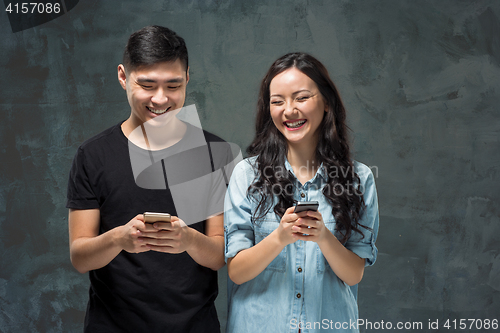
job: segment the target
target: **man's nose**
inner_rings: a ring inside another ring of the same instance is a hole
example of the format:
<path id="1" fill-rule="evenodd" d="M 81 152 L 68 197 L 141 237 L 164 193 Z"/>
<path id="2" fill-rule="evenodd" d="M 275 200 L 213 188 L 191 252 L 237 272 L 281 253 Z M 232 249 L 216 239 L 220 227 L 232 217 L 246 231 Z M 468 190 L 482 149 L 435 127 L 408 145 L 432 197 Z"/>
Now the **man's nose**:
<path id="1" fill-rule="evenodd" d="M 156 90 L 151 98 L 152 103 L 160 106 L 164 104 L 168 101 L 168 98 L 164 90 L 160 88 Z"/>

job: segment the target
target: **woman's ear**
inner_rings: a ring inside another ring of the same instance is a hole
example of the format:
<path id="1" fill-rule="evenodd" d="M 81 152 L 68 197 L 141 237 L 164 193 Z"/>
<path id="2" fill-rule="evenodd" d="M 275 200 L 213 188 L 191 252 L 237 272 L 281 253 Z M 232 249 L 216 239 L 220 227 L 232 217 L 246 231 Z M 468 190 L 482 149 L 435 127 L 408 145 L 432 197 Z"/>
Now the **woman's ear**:
<path id="1" fill-rule="evenodd" d="M 329 108 L 329 105 L 327 100 L 322 94 L 322 97 L 324 105 L 324 111 L 325 113 L 328 112 Z"/>

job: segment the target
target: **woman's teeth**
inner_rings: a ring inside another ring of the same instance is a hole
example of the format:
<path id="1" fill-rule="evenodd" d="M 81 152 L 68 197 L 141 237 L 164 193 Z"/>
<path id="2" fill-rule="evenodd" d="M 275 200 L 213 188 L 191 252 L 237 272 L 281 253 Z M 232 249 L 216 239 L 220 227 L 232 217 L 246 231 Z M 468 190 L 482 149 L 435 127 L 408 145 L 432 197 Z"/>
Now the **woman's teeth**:
<path id="1" fill-rule="evenodd" d="M 160 114 L 165 113 L 168 109 L 169 108 L 161 110 L 156 110 L 146 106 L 148 110 L 156 114 Z"/>
<path id="2" fill-rule="evenodd" d="M 307 120 L 298 120 L 300 121 L 290 122 L 285 122 L 285 125 L 290 128 L 297 128 L 303 125 L 306 121 Z"/>

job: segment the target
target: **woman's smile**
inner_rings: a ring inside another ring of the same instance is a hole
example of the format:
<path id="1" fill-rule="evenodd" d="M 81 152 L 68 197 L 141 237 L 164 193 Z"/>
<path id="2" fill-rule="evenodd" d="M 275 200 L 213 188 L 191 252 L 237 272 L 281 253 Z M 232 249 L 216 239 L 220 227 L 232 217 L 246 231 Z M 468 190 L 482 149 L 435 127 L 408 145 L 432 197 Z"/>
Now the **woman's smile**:
<path id="1" fill-rule="evenodd" d="M 301 119 L 297 120 L 291 120 L 283 122 L 287 129 L 291 131 L 297 130 L 303 128 L 303 127 L 307 121 L 306 119 Z"/>

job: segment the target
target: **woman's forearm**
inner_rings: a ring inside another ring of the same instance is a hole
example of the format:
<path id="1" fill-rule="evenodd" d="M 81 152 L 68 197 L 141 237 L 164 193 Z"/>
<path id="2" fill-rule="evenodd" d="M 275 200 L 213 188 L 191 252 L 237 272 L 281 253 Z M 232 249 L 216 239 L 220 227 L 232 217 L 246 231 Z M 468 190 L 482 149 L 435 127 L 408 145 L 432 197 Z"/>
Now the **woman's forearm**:
<path id="1" fill-rule="evenodd" d="M 228 275 L 233 282 L 237 284 L 241 284 L 251 280 L 261 273 L 279 254 L 285 246 L 278 241 L 277 230 L 275 230 L 260 242 L 251 248 L 245 249 L 239 252 L 232 258 L 228 259 L 227 266 L 228 264 Z"/>
<path id="2" fill-rule="evenodd" d="M 360 282 L 363 276 L 365 263 L 365 259 L 363 259 L 342 245 L 334 235 L 329 231 L 321 242 L 318 242 L 319 247 L 334 273 L 344 282 L 351 286 Z"/>

